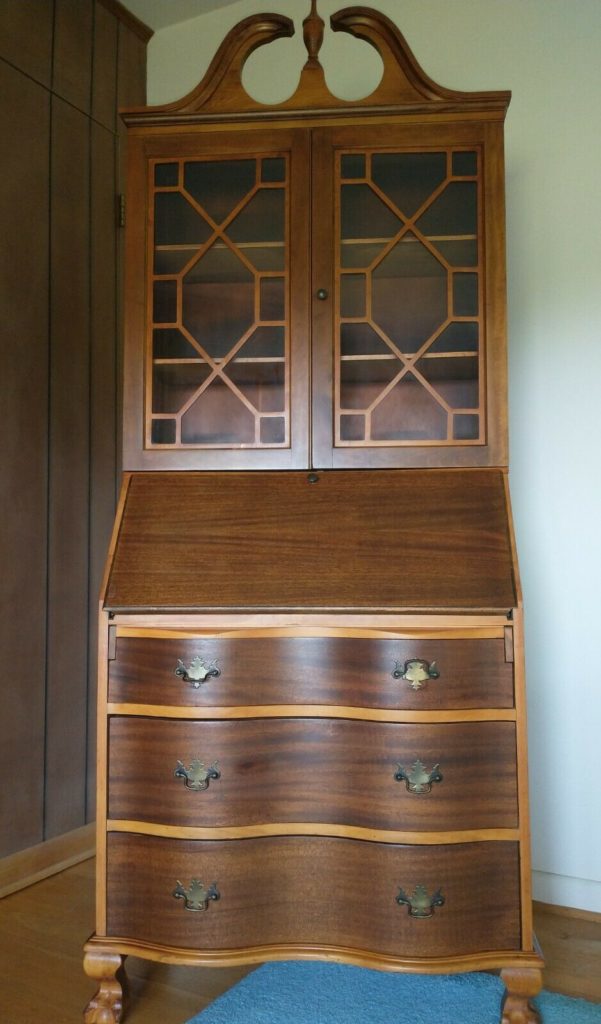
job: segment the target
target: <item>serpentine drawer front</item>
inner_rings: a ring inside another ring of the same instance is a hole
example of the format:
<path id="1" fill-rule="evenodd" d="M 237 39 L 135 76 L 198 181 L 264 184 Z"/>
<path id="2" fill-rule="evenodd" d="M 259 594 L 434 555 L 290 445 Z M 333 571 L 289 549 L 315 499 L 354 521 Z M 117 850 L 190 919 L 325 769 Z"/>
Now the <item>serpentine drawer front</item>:
<path id="1" fill-rule="evenodd" d="M 110 933 L 172 947 L 212 950 L 243 949 L 267 945 L 344 947 L 392 956 L 423 957 L 468 954 L 496 947 L 507 950 L 520 948 L 518 845 L 511 842 L 484 842 L 435 846 L 410 846 L 365 842 L 351 839 L 296 836 L 201 842 L 112 833 L 108 845 L 108 925 Z"/>
<path id="2" fill-rule="evenodd" d="M 109 698 L 110 702 L 202 707 L 274 704 L 322 704 L 414 710 L 508 707 L 513 707 L 513 665 L 506 661 L 503 639 L 412 639 L 325 637 L 259 637 L 255 639 L 205 638 L 167 639 L 143 636 L 116 636 L 116 657 L 109 662 Z"/>
<path id="3" fill-rule="evenodd" d="M 445 831 L 454 829 L 515 828 L 518 823 L 517 806 L 515 725 L 511 722 L 480 722 L 441 724 L 408 724 L 320 718 L 249 719 L 234 721 L 181 721 L 131 716 L 110 720 L 108 819 L 135 820 L 177 826 L 208 827 L 247 826 L 265 823 L 310 822 L 372 829 Z"/>

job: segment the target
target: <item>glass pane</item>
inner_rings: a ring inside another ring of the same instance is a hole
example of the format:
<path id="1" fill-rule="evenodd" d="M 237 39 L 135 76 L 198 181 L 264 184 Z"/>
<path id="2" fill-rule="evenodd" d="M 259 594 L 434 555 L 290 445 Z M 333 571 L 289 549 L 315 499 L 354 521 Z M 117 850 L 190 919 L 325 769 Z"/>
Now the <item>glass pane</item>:
<path id="1" fill-rule="evenodd" d="M 285 355 L 285 331 L 284 327 L 263 326 L 256 329 L 249 339 L 241 348 L 236 355 L 237 360 L 243 358 L 265 359 L 283 359 Z"/>
<path id="2" fill-rule="evenodd" d="M 154 282 L 153 297 L 153 319 L 155 323 L 174 323 L 177 319 L 177 281 L 161 281 Z"/>
<path id="3" fill-rule="evenodd" d="M 455 316 L 478 316 L 478 278 L 476 274 L 462 274 L 458 273 L 453 275 L 453 311 Z"/>
<path id="4" fill-rule="evenodd" d="M 351 179 L 364 178 L 366 171 L 366 160 L 364 154 L 344 154 L 341 158 L 341 177 L 347 179 Z"/>
<path id="5" fill-rule="evenodd" d="M 255 417 L 224 382 L 217 379 L 203 392 L 182 417 L 181 424 L 182 443 L 223 446 L 246 444 L 250 445 L 255 443 Z"/>
<path id="6" fill-rule="evenodd" d="M 286 170 L 286 163 L 284 158 L 264 158 L 261 164 L 261 180 L 264 182 L 279 182 L 285 180 Z"/>
<path id="7" fill-rule="evenodd" d="M 372 315 L 375 322 L 398 346 L 403 352 L 414 353 L 447 318 L 447 273 L 443 265 L 410 233 L 395 246 L 372 272 Z"/>
<path id="8" fill-rule="evenodd" d="M 341 356 L 364 355 L 385 355 L 398 360 L 390 348 L 369 324 L 361 323 L 345 324 L 341 325 Z"/>
<path id="9" fill-rule="evenodd" d="M 379 398 L 386 387 L 397 375 L 402 370 L 402 364 L 398 359 L 390 358 L 381 359 L 351 360 L 342 362 L 340 380 L 340 404 L 342 409 L 366 409 Z"/>
<path id="10" fill-rule="evenodd" d="M 372 439 L 380 441 L 398 441 L 413 442 L 422 440 L 445 440 L 447 436 L 447 413 L 415 377 L 408 372 L 372 412 Z"/>
<path id="11" fill-rule="evenodd" d="M 403 223 L 373 191 L 367 184 L 358 185 L 342 185 L 341 190 L 341 237 L 345 240 L 356 238 L 362 239 L 369 238 L 382 238 L 389 239 L 396 235 L 401 228 Z"/>
<path id="12" fill-rule="evenodd" d="M 256 162 L 253 158 L 245 160 L 232 160 L 185 163 L 184 178 L 184 188 L 203 208 L 217 224 L 221 224 L 250 190 L 254 187 L 256 179 Z"/>
<path id="13" fill-rule="evenodd" d="M 151 434 L 151 440 L 153 444 L 174 444 L 176 439 L 176 421 L 171 419 L 158 419 L 152 421 Z"/>
<path id="14" fill-rule="evenodd" d="M 477 234 L 477 182 L 451 182 L 419 219 L 416 224 L 420 231 L 427 236 L 432 235 Z"/>
<path id="15" fill-rule="evenodd" d="M 446 179 L 446 153 L 388 153 L 374 154 L 372 158 L 372 179 L 394 202 L 401 212 L 407 217 L 413 216 L 429 196 Z"/>
<path id="16" fill-rule="evenodd" d="M 155 165 L 154 178 L 155 186 L 172 187 L 178 185 L 179 167 L 178 163 L 163 163 Z"/>
<path id="17" fill-rule="evenodd" d="M 450 323 L 427 350 L 431 353 L 438 352 L 465 352 L 469 351 L 478 352 L 479 325 L 477 322 Z"/>
<path id="18" fill-rule="evenodd" d="M 366 279 L 364 275 L 350 275 L 346 274 L 341 277 L 341 289 L 340 308 L 341 316 L 346 317 L 360 317 L 365 315 L 366 311 Z"/>
<path id="19" fill-rule="evenodd" d="M 181 247 L 165 249 L 155 249 L 154 258 L 154 273 L 157 275 L 171 275 L 179 273 L 193 257 L 196 248 L 185 245 Z"/>
<path id="20" fill-rule="evenodd" d="M 478 408 L 478 360 L 473 356 L 432 356 L 428 355 L 417 362 L 416 368 L 433 387 L 436 391 L 451 408 Z"/>
<path id="21" fill-rule="evenodd" d="M 227 233 L 230 239 L 243 249 L 247 258 L 260 270 L 280 270 L 284 268 L 285 210 L 285 194 L 283 189 L 260 189 L 245 206 L 229 227 Z"/>
<path id="22" fill-rule="evenodd" d="M 285 405 L 285 366 L 284 362 L 266 361 L 257 362 L 249 361 L 247 357 L 236 358 L 227 365 L 225 372 L 255 409 L 262 412 L 283 412 Z"/>
<path id="23" fill-rule="evenodd" d="M 214 244 L 183 278 L 182 320 L 185 327 L 213 358 L 223 357 L 254 323 L 254 275 L 226 245 Z"/>
<path id="24" fill-rule="evenodd" d="M 347 441 L 361 441 L 365 439 L 365 416 L 357 414 L 350 414 L 340 416 L 340 435 L 342 440 Z"/>
<path id="25" fill-rule="evenodd" d="M 198 363 L 172 364 L 156 363 L 153 369 L 153 405 L 152 412 L 157 413 L 177 413 L 207 378 L 211 371 L 207 364 L 199 361 Z"/>
<path id="26" fill-rule="evenodd" d="M 260 318 L 263 320 L 283 320 L 285 317 L 285 282 L 284 278 L 262 278 L 260 284 Z"/>
<path id="27" fill-rule="evenodd" d="M 477 266 L 478 260 L 478 247 L 476 239 L 456 239 L 449 241 L 436 240 L 434 243 L 435 247 L 452 267 L 473 267 Z"/>
<path id="28" fill-rule="evenodd" d="M 155 194 L 155 211 L 154 238 L 155 246 L 166 245 L 181 245 L 185 244 L 199 246 L 208 240 L 212 232 L 209 224 L 191 205 L 180 192 L 169 192 Z"/>
<path id="29" fill-rule="evenodd" d="M 153 331 L 153 359 L 194 358 L 200 357 L 198 351 L 184 335 L 177 329 L 170 328 L 166 329 L 157 329 Z"/>
<path id="30" fill-rule="evenodd" d="M 284 444 L 286 439 L 285 436 L 285 419 L 282 417 L 263 417 L 260 422 L 260 440 L 262 444 L 269 445 Z"/>
<path id="31" fill-rule="evenodd" d="M 477 152 L 469 151 L 462 152 L 453 152 L 452 159 L 452 171 L 453 175 L 458 176 L 477 175 Z"/>
<path id="32" fill-rule="evenodd" d="M 455 440 L 474 440 L 478 438 L 479 432 L 479 419 L 478 415 L 463 414 L 455 414 L 453 422 L 453 436 Z"/>

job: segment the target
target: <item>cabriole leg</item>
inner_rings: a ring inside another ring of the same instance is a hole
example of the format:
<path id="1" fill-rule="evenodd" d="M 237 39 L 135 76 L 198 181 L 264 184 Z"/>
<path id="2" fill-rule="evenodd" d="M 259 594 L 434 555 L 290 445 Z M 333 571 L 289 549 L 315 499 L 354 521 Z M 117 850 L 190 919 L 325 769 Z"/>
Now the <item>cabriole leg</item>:
<path id="1" fill-rule="evenodd" d="M 119 954 L 96 948 L 86 950 L 84 958 L 84 969 L 87 975 L 99 983 L 98 991 L 84 1010 L 84 1024 L 119 1024 L 122 1017 L 126 979 L 123 963 L 126 958 Z"/>
<path id="2" fill-rule="evenodd" d="M 503 998 L 501 1012 L 501 1024 L 541 1024 L 541 1019 L 537 1010 L 531 1005 L 530 1000 L 538 994 L 542 987 L 542 971 L 535 968 L 508 968 L 501 971 L 501 978 L 506 988 L 506 992 Z"/>

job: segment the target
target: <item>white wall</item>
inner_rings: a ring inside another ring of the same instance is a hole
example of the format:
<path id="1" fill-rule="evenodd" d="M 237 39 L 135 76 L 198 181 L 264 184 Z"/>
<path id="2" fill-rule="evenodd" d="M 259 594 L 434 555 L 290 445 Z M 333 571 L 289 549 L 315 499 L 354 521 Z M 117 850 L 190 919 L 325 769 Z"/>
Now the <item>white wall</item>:
<path id="1" fill-rule="evenodd" d="M 601 402 L 601 1 L 589 0 L 374 0 L 373 5 L 397 22 L 425 71 L 442 85 L 464 90 L 512 89 L 506 136 L 510 342 L 511 485 L 527 618 L 527 654 L 535 896 L 544 901 L 601 911 L 601 819 L 596 756 L 601 739 L 601 635 L 596 632 L 600 622 Z M 309 0 L 240 0 L 225 9 L 155 33 L 149 48 L 149 103 L 161 103 L 178 98 L 196 85 L 226 31 L 243 17 L 264 10 L 283 12 L 300 22 L 309 9 Z M 305 52 L 298 36 L 258 50 L 249 61 L 247 82 L 258 99 L 281 99 L 292 91 Z M 332 33 L 322 52 L 324 66 L 334 69 L 329 85 L 347 98 L 370 91 L 377 59 L 369 46 Z M 321 0 L 320 11 L 325 18 L 345 4 Z"/>

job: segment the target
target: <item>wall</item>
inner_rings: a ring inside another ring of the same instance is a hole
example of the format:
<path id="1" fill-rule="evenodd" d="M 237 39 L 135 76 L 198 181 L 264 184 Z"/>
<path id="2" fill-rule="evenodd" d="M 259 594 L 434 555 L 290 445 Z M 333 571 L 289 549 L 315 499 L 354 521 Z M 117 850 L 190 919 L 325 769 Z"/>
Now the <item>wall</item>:
<path id="1" fill-rule="evenodd" d="M 117 481 L 119 348 L 118 343 L 119 252 L 116 201 L 119 154 L 116 103 L 145 102 L 145 43 L 132 19 L 122 22 L 118 4 L 88 0 L 0 0 L 0 113 L 2 160 L 0 271 L 1 497 L 0 735 L 0 856 L 6 856 L 78 828 L 94 816 L 94 696 L 97 595 L 113 514 Z"/>
<path id="2" fill-rule="evenodd" d="M 511 483 L 526 610 L 535 896 L 545 901 L 601 911 L 601 822 L 594 755 L 601 729 L 601 708 L 596 631 L 599 614 L 601 475 L 599 471 L 601 342 L 601 213 L 599 112 L 601 108 L 601 4 L 594 0 L 376 0 L 371 4 L 397 22 L 425 71 L 442 85 L 464 90 L 509 89 L 514 93 L 507 120 L 507 164 Z M 309 0 L 247 0 L 156 33 L 149 47 L 148 102 L 161 103 L 178 98 L 196 85 L 226 31 L 242 18 L 267 8 L 300 19 L 309 11 Z M 299 36 L 294 40 L 282 40 L 255 52 L 248 63 L 246 81 L 252 92 L 263 101 L 282 99 L 293 90 L 304 52 Z M 331 34 L 321 53 L 333 90 L 350 99 L 373 88 L 378 57 L 364 44 Z M 325 18 L 342 4 L 321 0 L 320 11 Z"/>

